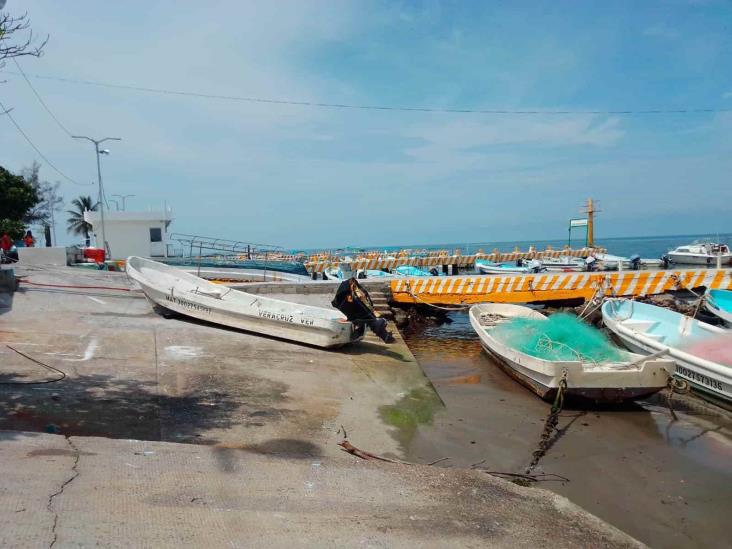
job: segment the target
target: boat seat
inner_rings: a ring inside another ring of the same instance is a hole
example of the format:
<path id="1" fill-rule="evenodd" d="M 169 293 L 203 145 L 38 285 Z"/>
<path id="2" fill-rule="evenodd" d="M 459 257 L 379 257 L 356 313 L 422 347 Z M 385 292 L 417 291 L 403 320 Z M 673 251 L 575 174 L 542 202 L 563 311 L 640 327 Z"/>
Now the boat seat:
<path id="1" fill-rule="evenodd" d="M 634 319 L 628 319 L 623 322 L 624 325 L 631 329 L 640 333 L 646 334 L 650 330 L 654 327 L 658 325 L 657 321 L 644 320 Z"/>

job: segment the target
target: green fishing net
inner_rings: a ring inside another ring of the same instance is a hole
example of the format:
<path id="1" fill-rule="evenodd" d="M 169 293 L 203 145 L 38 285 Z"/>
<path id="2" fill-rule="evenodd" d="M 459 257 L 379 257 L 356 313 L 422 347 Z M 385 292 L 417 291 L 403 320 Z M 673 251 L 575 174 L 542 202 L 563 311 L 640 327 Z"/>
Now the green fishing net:
<path id="1" fill-rule="evenodd" d="M 500 323 L 491 330 L 491 335 L 496 339 L 517 350 L 540 359 L 554 361 L 568 361 L 611 362 L 627 360 L 627 354 L 616 346 L 599 330 L 579 320 L 576 316 L 564 313 L 556 313 L 545 319 L 518 317 Z"/>

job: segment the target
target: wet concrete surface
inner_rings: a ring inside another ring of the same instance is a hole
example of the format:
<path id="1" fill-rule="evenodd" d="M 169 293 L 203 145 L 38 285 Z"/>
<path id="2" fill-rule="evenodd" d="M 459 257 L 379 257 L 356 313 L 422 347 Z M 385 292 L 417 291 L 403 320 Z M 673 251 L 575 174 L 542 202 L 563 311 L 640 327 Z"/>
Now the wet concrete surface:
<path id="1" fill-rule="evenodd" d="M 647 544 L 656 548 L 729 547 L 729 511 L 732 507 L 732 423 L 722 410 L 719 415 L 703 402 L 675 399 L 678 421 L 673 421 L 661 398 L 618 407 L 564 410 L 559 421 L 560 435 L 534 472 L 554 473 L 568 478 L 570 482 L 543 482 L 541 486 L 562 495 Z M 464 314 L 453 314 L 453 324 L 419 329 L 405 335 L 405 339 L 446 405 L 417 430 L 403 430 L 399 439 L 409 460 L 427 463 L 448 456 L 438 467 L 479 467 L 501 472 L 524 472 L 539 439 L 550 406 L 503 373 L 483 351 Z"/>

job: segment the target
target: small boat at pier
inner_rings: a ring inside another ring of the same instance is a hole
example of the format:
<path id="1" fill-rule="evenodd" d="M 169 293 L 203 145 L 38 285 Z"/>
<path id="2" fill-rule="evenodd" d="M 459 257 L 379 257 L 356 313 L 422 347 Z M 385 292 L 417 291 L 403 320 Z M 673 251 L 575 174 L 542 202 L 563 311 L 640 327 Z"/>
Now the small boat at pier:
<path id="1" fill-rule="evenodd" d="M 175 267 L 140 257 L 133 256 L 127 259 L 126 271 L 129 278 L 139 284 L 148 300 L 159 307 L 196 319 L 260 334 L 325 348 L 339 347 L 362 338 L 364 334 L 364 326 L 357 327 L 338 310 L 297 304 L 239 291 L 213 283 Z"/>
<path id="2" fill-rule="evenodd" d="M 732 328 L 732 291 L 728 290 L 715 289 L 708 289 L 704 297 L 705 301 L 705 306 L 707 310 L 721 319 L 728 328 Z"/>
<path id="3" fill-rule="evenodd" d="M 542 259 L 542 264 L 548 271 L 569 272 L 585 271 L 587 268 L 587 262 L 583 257 L 561 256 L 554 258 L 548 258 Z"/>
<path id="4" fill-rule="evenodd" d="M 572 316 L 559 314 L 548 317 L 528 307 L 509 304 L 481 304 L 471 307 L 469 314 L 471 325 L 478 335 L 485 351 L 497 358 L 499 365 L 512 377 L 546 400 L 554 398 L 564 376 L 567 385 L 566 395 L 597 402 L 616 402 L 650 395 L 666 387 L 674 368 L 673 360 L 633 354 L 612 345 L 600 331 Z"/>
<path id="5" fill-rule="evenodd" d="M 523 265 L 500 263 L 495 263 L 480 259 L 475 259 L 475 267 L 477 271 L 483 274 L 524 274 L 541 272 L 546 270 L 543 266 L 541 262 L 534 260 L 528 260 Z"/>
<path id="6" fill-rule="evenodd" d="M 669 261 L 678 264 L 689 264 L 715 266 L 719 260 L 721 265 L 727 265 L 732 263 L 732 253 L 728 245 L 711 242 L 695 242 L 688 245 L 678 247 L 666 254 Z"/>
<path id="7" fill-rule="evenodd" d="M 602 306 L 603 323 L 632 351 L 649 354 L 663 353 L 676 362 L 675 377 L 687 380 L 700 394 L 728 407 L 732 404 L 732 333 L 725 329 L 702 322 L 669 309 L 625 299 L 609 299 Z"/>

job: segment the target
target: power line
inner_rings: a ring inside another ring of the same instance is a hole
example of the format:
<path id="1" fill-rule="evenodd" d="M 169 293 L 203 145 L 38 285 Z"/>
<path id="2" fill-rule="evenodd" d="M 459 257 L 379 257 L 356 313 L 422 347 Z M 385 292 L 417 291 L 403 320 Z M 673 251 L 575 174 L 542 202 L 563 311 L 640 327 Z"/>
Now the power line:
<path id="1" fill-rule="evenodd" d="M 500 109 L 469 109 L 367 105 L 302 101 L 202 93 L 196 92 L 137 86 L 50 76 L 31 74 L 30 77 L 35 78 L 77 84 L 150 93 L 243 102 L 313 107 L 364 110 L 414 112 L 462 114 L 521 115 L 571 115 L 580 114 L 603 115 L 642 115 L 665 114 L 688 114 L 732 112 L 732 108 L 720 108 L 646 109 L 635 110 L 631 109 L 615 110 L 522 110 Z M 12 71 L 0 71 L 9 74 L 18 74 Z"/>
<path id="2" fill-rule="evenodd" d="M 29 144 L 44 161 L 55 171 L 65 179 L 74 184 L 81 186 L 84 186 L 88 184 L 80 183 L 71 178 L 64 173 L 51 162 L 40 150 L 23 130 L 10 113 L 8 109 L 7 110 L 1 101 L 0 103 L 0 107 L 8 117 L 12 123 Z"/>
<path id="3" fill-rule="evenodd" d="M 18 69 L 28 85 L 31 89 L 40 103 L 61 129 L 71 138 L 71 133 L 60 121 L 54 114 L 47 105 L 33 86 L 32 84 L 23 70 L 16 58 L 14 56 L 13 60 L 17 68 Z"/>

